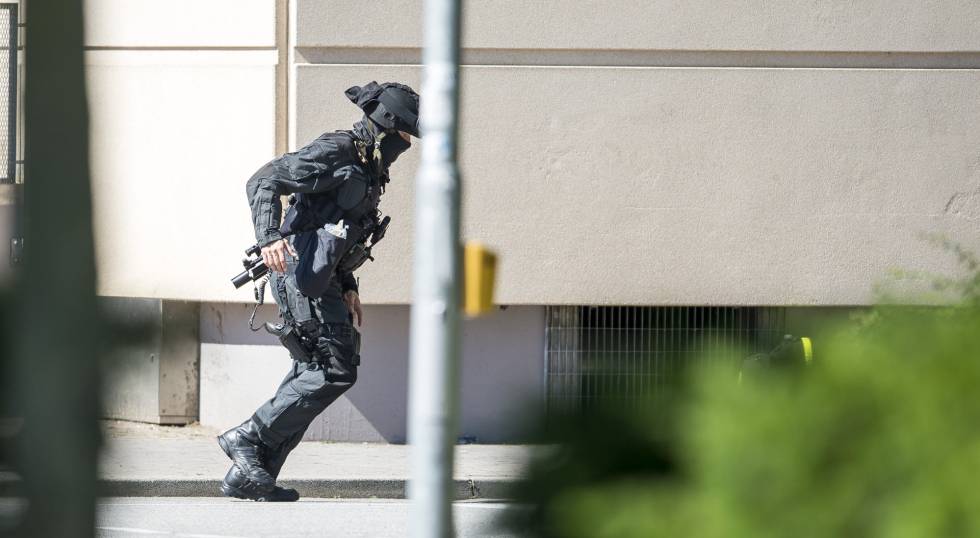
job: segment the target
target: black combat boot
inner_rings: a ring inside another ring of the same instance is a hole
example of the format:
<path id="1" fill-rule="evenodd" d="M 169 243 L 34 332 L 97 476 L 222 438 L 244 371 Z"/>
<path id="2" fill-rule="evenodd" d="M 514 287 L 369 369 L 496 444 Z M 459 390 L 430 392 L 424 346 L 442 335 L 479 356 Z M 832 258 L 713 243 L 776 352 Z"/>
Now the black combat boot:
<path id="1" fill-rule="evenodd" d="M 263 459 L 263 454 L 265 447 L 258 436 L 253 420 L 247 420 L 241 425 L 218 436 L 217 440 L 220 447 L 241 472 L 241 480 L 237 480 L 230 488 L 245 498 L 256 499 L 267 496 L 274 491 L 275 478 L 266 470 Z M 226 482 L 222 487 L 222 491 L 228 494 L 225 490 Z M 229 472 L 229 476 L 235 473 Z"/>
<path id="2" fill-rule="evenodd" d="M 286 440 L 276 451 L 266 451 L 264 455 L 265 468 L 276 481 L 288 454 L 297 446 L 305 432 L 301 431 Z M 248 498 L 241 493 L 241 485 L 244 481 L 244 477 L 236 465 L 233 465 L 227 474 L 221 487 L 222 492 L 227 496 L 239 498 Z M 300 498 L 298 491 L 291 488 L 284 488 L 277 485 L 272 492 L 260 498 L 253 500 L 271 502 L 294 502 Z"/>
<path id="3" fill-rule="evenodd" d="M 264 452 L 264 458 L 265 468 L 276 481 L 288 454 L 296 447 L 303 435 L 303 431 L 300 431 L 282 443 L 278 450 Z M 227 496 L 239 498 L 248 498 L 241 493 L 241 486 L 244 481 L 244 477 L 236 465 L 233 465 L 227 474 L 221 487 L 222 492 Z M 290 488 L 284 488 L 277 485 L 271 493 L 254 500 L 270 502 L 293 502 L 298 500 L 300 496 L 297 490 Z"/>
<path id="4" fill-rule="evenodd" d="M 294 489 L 275 486 L 271 492 L 256 495 L 249 492 L 247 481 L 242 472 L 237 465 L 233 464 L 226 475 L 220 488 L 224 495 L 241 499 L 249 499 L 262 502 L 293 502 L 299 500 L 299 493 Z"/>

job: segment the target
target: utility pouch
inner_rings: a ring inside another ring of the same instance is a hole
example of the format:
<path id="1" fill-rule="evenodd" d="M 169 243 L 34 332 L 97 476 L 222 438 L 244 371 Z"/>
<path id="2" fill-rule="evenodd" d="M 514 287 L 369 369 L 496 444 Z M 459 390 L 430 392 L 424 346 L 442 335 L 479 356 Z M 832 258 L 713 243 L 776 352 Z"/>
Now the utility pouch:
<path id="1" fill-rule="evenodd" d="M 299 335 L 293 326 L 286 324 L 272 324 L 266 321 L 265 326 L 266 331 L 278 337 L 283 346 L 287 349 L 293 359 L 305 363 L 313 362 L 314 358 L 312 353 L 306 349 Z"/>

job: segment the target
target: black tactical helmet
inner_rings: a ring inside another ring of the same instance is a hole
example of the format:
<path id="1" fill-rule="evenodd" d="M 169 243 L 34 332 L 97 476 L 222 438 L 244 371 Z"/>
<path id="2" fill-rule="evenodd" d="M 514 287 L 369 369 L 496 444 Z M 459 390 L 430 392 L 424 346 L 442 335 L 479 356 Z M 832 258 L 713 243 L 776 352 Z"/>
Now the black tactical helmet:
<path id="1" fill-rule="evenodd" d="M 345 95 L 355 104 L 364 111 L 366 116 L 385 130 L 396 130 L 408 133 L 416 137 L 420 137 L 419 122 L 419 96 L 411 87 L 402 84 L 388 82 L 379 84 L 373 81 L 363 86 L 354 86 L 345 91 Z"/>

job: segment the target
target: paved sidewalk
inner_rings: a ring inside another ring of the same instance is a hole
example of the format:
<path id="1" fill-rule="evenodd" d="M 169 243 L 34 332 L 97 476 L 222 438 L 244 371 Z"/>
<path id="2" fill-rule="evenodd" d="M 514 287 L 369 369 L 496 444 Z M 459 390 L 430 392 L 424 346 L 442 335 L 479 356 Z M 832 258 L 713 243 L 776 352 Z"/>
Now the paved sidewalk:
<path id="1" fill-rule="evenodd" d="M 111 422 L 106 424 L 105 446 L 100 465 L 102 494 L 108 496 L 218 496 L 220 481 L 230 466 L 230 461 L 220 449 L 214 439 L 216 433 L 202 427 L 170 428 Z M 370 443 L 337 443 L 303 442 L 291 454 L 279 477 L 282 485 L 296 488 L 306 497 L 387 498 L 403 498 L 409 473 L 408 446 Z M 458 445 L 456 451 L 455 479 L 456 499 L 485 498 L 506 498 L 529 458 L 534 447 L 516 445 Z"/>

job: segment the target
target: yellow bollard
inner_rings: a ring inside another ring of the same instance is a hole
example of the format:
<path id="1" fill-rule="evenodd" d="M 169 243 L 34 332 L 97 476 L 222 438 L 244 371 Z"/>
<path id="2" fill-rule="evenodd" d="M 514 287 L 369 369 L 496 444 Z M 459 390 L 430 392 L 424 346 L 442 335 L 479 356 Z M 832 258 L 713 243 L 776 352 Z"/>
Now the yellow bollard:
<path id="1" fill-rule="evenodd" d="M 464 248 L 464 313 L 471 318 L 491 311 L 493 306 L 493 295 L 496 265 L 496 254 L 489 250 L 482 244 L 475 242 L 468 242 Z"/>

